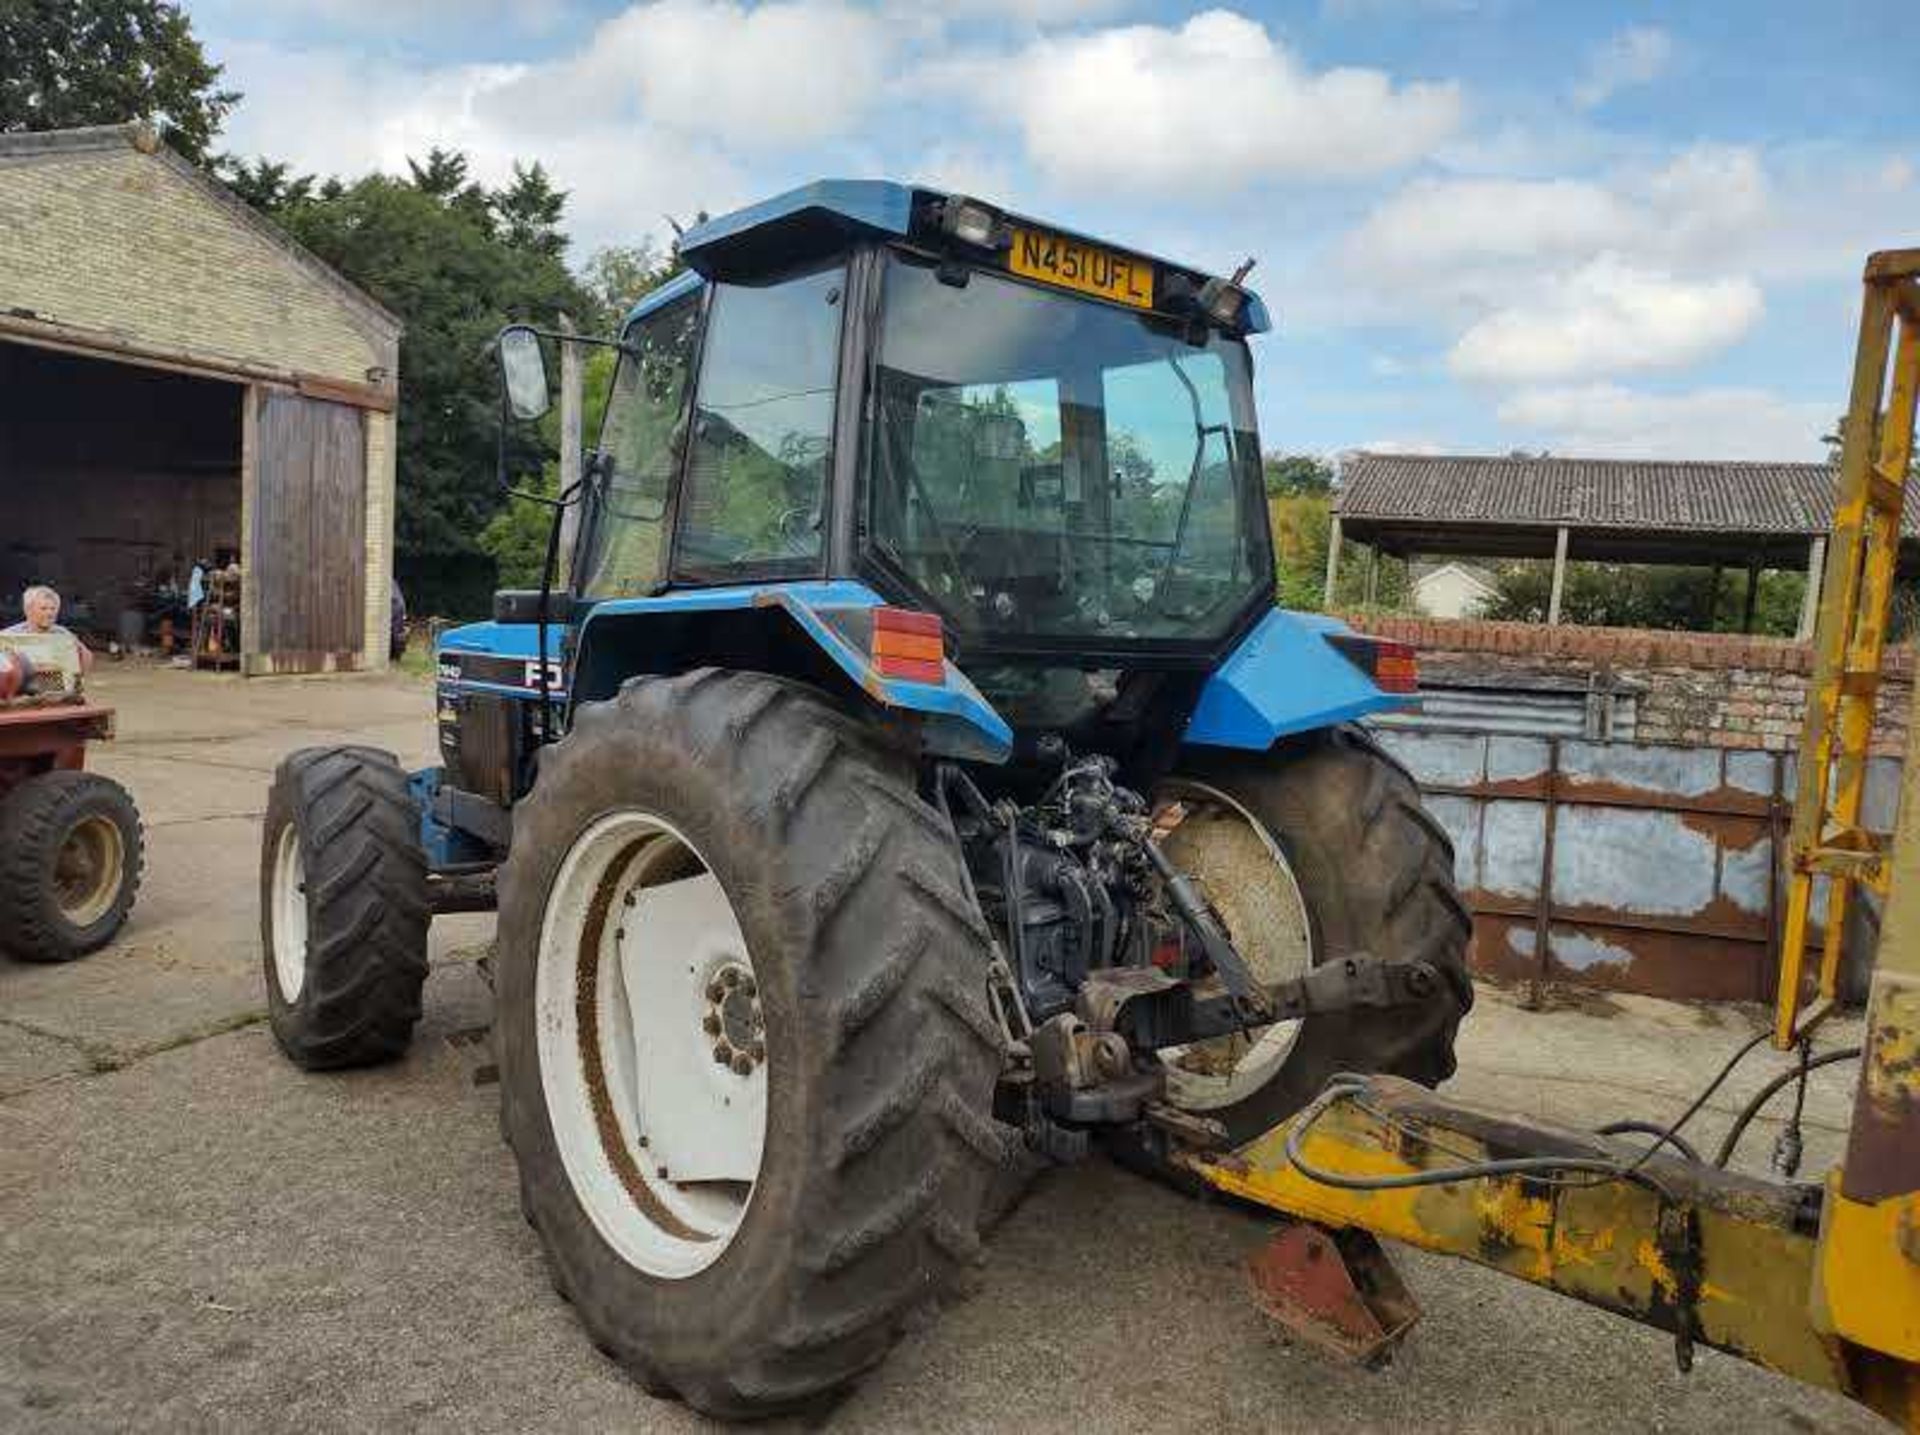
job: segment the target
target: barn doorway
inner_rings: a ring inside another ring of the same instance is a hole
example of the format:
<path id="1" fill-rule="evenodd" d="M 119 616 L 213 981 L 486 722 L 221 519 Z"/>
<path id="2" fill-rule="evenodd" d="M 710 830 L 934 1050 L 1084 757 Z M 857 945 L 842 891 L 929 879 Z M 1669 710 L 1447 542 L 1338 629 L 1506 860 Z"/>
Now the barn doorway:
<path id="1" fill-rule="evenodd" d="M 186 652 L 189 637 L 188 591 L 193 567 L 222 571 L 242 558 L 243 384 L 161 370 L 0 341 L 0 620 L 17 620 L 23 588 L 46 583 L 63 595 L 63 621 L 91 645 Z M 225 642 L 239 652 L 237 606 Z"/>

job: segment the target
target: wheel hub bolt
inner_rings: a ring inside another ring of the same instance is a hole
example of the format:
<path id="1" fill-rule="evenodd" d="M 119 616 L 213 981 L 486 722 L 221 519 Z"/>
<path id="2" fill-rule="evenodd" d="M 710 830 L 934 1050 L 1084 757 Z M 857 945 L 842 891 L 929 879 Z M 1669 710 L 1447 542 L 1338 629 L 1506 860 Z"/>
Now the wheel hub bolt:
<path id="1" fill-rule="evenodd" d="M 727 988 L 720 979 L 716 978 L 708 984 L 705 994 L 709 1002 L 716 1003 L 725 999 Z"/>
<path id="2" fill-rule="evenodd" d="M 721 1017 L 717 1011 L 709 1010 L 705 1015 L 702 1022 L 703 1030 L 710 1036 L 716 1036 L 720 1034 L 722 1027 Z"/>
<path id="3" fill-rule="evenodd" d="M 715 1043 L 712 1049 L 713 1058 L 718 1065 L 730 1065 L 734 1058 L 734 1050 L 726 1040 L 723 1039 Z"/>
<path id="4" fill-rule="evenodd" d="M 732 1069 L 735 1074 L 742 1076 L 749 1075 L 754 1068 L 755 1062 L 753 1058 L 745 1052 L 735 1054 L 732 1061 Z"/>

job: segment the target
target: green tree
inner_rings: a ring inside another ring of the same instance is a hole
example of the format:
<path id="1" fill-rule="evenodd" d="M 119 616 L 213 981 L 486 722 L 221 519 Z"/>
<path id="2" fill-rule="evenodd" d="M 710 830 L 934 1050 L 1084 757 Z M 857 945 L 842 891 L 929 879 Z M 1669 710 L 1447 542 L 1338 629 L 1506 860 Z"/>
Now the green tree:
<path id="1" fill-rule="evenodd" d="M 1561 620 L 1568 624 L 1711 632 L 1741 632 L 1745 606 L 1746 569 L 1722 569 L 1716 582 L 1714 569 L 1577 562 L 1568 565 L 1561 603 Z M 1544 623 L 1550 604 L 1552 565 L 1542 561 L 1510 563 L 1499 574 L 1496 597 L 1488 604 L 1484 617 Z M 1756 595 L 1753 632 L 1788 637 L 1796 631 L 1805 582 L 1803 573 L 1767 570 L 1761 574 Z"/>
<path id="2" fill-rule="evenodd" d="M 214 163 L 215 174 L 239 197 L 257 209 L 269 214 L 275 214 L 312 199 L 317 181 L 313 175 L 294 175 L 289 165 L 260 158 L 250 162 L 224 154 Z"/>
<path id="3" fill-rule="evenodd" d="M 486 558 L 478 537 L 506 501 L 494 479 L 498 407 L 491 339 L 502 325 L 515 319 L 551 323 L 557 312 L 584 313 L 590 301 L 556 256 L 516 247 L 497 234 L 488 216 L 488 196 L 466 180 L 465 158 L 437 150 L 404 181 L 376 175 L 310 195 L 276 214 L 293 235 L 399 315 L 406 325 L 400 356 L 402 399 L 399 407 L 397 544 L 406 570 L 431 573 L 443 561 L 450 571 Z M 516 434 L 515 469 L 537 471 L 543 449 L 531 435 Z M 414 608 L 429 612 L 441 602 L 414 582 Z M 479 193 L 478 205 L 462 197 Z"/>
<path id="4" fill-rule="evenodd" d="M 36 131 L 143 120 L 155 126 L 164 141 L 192 161 L 205 163 L 209 146 L 240 95 L 218 86 L 223 67 L 208 60 L 184 10 L 164 0 L 0 0 L 0 131 Z"/>
<path id="5" fill-rule="evenodd" d="M 568 241 L 560 226 L 568 193 L 555 188 L 543 166 L 536 161 L 529 166 L 514 162 L 512 183 L 491 195 L 490 202 L 498 222 L 501 239 L 516 247 L 557 259 L 564 252 Z"/>
<path id="6" fill-rule="evenodd" d="M 1335 476 L 1332 466 L 1317 456 L 1305 454 L 1286 455 L 1274 453 L 1263 456 L 1262 460 L 1266 491 L 1272 498 L 1304 494 L 1325 496 L 1330 494 Z"/>
<path id="7" fill-rule="evenodd" d="M 640 298 L 685 269 L 675 251 L 662 252 L 649 235 L 636 244 L 602 246 L 586 260 L 579 278 L 595 302 L 598 328 L 611 332 Z"/>
<path id="8" fill-rule="evenodd" d="M 1270 498 L 1268 507 L 1275 551 L 1278 600 L 1282 607 L 1318 612 L 1324 605 L 1326 564 L 1330 539 L 1332 498 L 1328 494 L 1303 491 Z M 1337 574 L 1335 609 L 1349 610 L 1367 607 L 1368 563 L 1377 564 L 1372 607 L 1386 609 L 1402 608 L 1408 600 L 1410 577 L 1405 561 L 1385 555 L 1371 556 L 1354 545 L 1345 546 Z"/>

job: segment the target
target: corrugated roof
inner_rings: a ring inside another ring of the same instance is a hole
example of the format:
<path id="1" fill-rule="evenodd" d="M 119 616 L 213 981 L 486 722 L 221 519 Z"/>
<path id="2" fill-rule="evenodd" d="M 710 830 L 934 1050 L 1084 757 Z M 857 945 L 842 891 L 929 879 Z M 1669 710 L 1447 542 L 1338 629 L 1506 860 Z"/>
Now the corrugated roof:
<path id="1" fill-rule="evenodd" d="M 1820 535 L 1831 528 L 1835 471 L 1827 464 L 1406 455 L 1359 452 L 1344 460 L 1336 506 L 1343 520 L 1415 523 L 1441 528 L 1560 527 L 1573 529 L 1766 535 Z M 1920 504 L 1905 513 L 1903 530 L 1920 535 Z"/>

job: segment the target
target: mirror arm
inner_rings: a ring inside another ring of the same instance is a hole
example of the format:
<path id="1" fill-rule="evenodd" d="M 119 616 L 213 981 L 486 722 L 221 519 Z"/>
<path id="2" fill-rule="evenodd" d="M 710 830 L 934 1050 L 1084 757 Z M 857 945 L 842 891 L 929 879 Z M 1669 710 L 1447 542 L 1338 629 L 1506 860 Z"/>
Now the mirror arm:
<path id="1" fill-rule="evenodd" d="M 620 339 L 586 335 L 544 328 L 529 324 L 516 323 L 504 327 L 526 331 L 539 338 L 552 340 L 556 342 L 582 344 L 594 347 L 609 348 L 631 356 L 637 356 L 641 352 L 637 347 L 627 344 Z"/>

